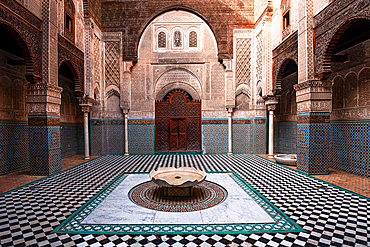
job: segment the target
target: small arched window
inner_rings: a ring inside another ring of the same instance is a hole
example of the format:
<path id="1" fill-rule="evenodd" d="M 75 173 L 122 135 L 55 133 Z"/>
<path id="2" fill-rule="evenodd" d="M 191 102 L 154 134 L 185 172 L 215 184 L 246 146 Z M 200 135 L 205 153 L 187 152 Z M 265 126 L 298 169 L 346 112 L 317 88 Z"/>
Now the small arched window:
<path id="1" fill-rule="evenodd" d="M 181 48 L 182 46 L 182 33 L 179 31 L 175 31 L 173 37 L 173 44 L 175 48 Z"/>
<path id="2" fill-rule="evenodd" d="M 191 31 L 189 34 L 189 47 L 197 47 L 197 33 L 195 31 Z"/>
<path id="3" fill-rule="evenodd" d="M 158 48 L 166 48 L 166 33 L 162 31 L 158 33 Z"/>
<path id="4" fill-rule="evenodd" d="M 74 20 L 75 8 L 73 3 L 72 0 L 65 0 L 65 7 L 64 5 L 65 13 L 65 37 L 69 39 L 70 41 L 74 42 Z"/>

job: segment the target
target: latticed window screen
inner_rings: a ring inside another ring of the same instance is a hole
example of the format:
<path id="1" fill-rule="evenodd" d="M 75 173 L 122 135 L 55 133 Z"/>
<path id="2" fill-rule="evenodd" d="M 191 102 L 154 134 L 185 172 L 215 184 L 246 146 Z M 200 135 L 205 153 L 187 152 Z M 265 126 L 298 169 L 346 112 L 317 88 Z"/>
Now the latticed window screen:
<path id="1" fill-rule="evenodd" d="M 158 48 L 166 48 L 166 33 L 162 31 L 158 33 Z"/>
<path id="2" fill-rule="evenodd" d="M 197 47 L 197 33 L 195 31 L 191 31 L 189 35 L 189 47 Z"/>
<path id="3" fill-rule="evenodd" d="M 182 47 L 182 33 L 180 31 L 176 31 L 174 32 L 173 41 L 174 47 L 178 48 L 181 47 Z"/>
<path id="4" fill-rule="evenodd" d="M 237 86 L 244 83 L 250 86 L 251 76 L 251 39 L 249 38 L 245 38 L 241 39 L 237 39 L 236 42 L 236 78 Z"/>

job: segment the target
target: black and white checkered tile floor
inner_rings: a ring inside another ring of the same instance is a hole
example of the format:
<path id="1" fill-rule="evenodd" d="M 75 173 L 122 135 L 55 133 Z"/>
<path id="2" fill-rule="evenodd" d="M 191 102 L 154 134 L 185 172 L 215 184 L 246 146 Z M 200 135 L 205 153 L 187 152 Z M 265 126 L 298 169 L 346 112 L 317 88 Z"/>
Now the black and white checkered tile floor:
<path id="1" fill-rule="evenodd" d="M 78 166 L 58 174 L 25 186 L 11 192 L 0 195 L 0 246 L 6 246 L 159 246 L 370 246 L 370 200 L 345 191 L 253 155 L 158 155 L 146 156 L 104 156 Z M 277 233 L 271 233 L 244 235 L 151 235 L 147 236 L 135 235 L 75 235 L 51 233 L 54 228 L 60 224 L 76 210 L 88 201 L 118 175 L 122 172 L 147 172 L 162 166 L 191 166 L 208 171 L 234 171 L 271 202 L 303 228 L 306 232 L 285 234 Z"/>

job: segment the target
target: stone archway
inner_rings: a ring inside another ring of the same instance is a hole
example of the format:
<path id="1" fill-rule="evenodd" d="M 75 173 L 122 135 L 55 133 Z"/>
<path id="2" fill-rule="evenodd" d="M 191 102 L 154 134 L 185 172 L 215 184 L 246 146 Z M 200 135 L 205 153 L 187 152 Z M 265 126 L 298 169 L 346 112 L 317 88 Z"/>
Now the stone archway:
<path id="1" fill-rule="evenodd" d="M 76 84 L 76 80 L 78 81 L 76 72 L 73 66 L 69 62 L 65 62 L 60 65 L 58 72 L 58 85 L 64 89 L 61 94 L 60 117 L 60 129 L 61 151 L 61 157 L 63 158 L 71 156 L 78 154 L 83 154 L 84 147 L 83 126 L 83 115 L 77 98 L 76 97 L 76 92 L 75 88 Z"/>
<path id="2" fill-rule="evenodd" d="M 183 90 L 175 89 L 166 94 L 161 100 L 156 102 L 155 109 L 155 152 L 201 152 L 201 104 L 199 100 L 194 99 L 190 94 Z"/>

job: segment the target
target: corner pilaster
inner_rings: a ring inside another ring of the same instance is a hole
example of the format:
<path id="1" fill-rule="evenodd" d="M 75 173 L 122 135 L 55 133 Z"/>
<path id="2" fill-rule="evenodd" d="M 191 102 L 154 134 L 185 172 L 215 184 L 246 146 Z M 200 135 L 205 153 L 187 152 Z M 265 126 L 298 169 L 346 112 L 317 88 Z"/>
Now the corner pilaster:
<path id="1" fill-rule="evenodd" d="M 30 161 L 31 166 L 30 175 L 49 175 L 61 171 L 61 158 L 60 135 L 60 109 L 62 88 L 51 84 L 41 83 L 43 84 L 32 84 L 28 85 L 26 98 L 28 115 L 29 135 Z"/>
<path id="2" fill-rule="evenodd" d="M 302 83 L 296 84 L 294 87 L 296 91 L 297 105 L 297 169 L 308 174 L 328 174 L 330 154 L 329 140 L 330 126 L 330 118 L 332 94 L 331 84 L 317 80 L 309 80 Z"/>

